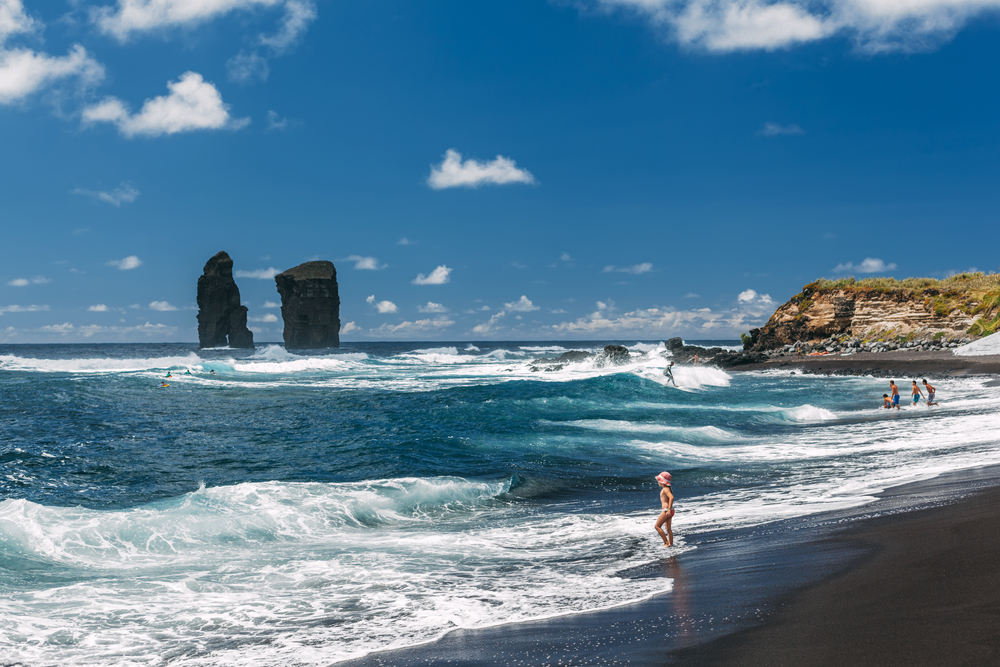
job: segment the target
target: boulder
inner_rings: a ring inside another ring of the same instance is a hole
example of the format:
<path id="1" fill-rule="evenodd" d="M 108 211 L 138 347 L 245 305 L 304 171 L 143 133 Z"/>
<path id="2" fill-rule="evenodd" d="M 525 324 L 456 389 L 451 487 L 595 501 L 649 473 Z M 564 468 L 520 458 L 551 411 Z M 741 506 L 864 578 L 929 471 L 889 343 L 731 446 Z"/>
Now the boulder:
<path id="1" fill-rule="evenodd" d="M 608 345 L 604 347 L 604 357 L 606 361 L 614 365 L 622 365 L 631 362 L 629 350 L 625 346 L 619 345 Z"/>
<path id="2" fill-rule="evenodd" d="M 234 348 L 254 348 L 253 335 L 247 326 L 247 308 L 241 304 L 240 292 L 232 276 L 233 261 L 226 252 L 221 251 L 208 260 L 204 268 L 203 275 L 198 279 L 197 288 L 199 348 L 227 346 Z"/>
<path id="3" fill-rule="evenodd" d="M 284 323 L 283 337 L 286 349 L 314 349 L 338 347 L 340 326 L 339 311 L 340 302 L 335 268 L 332 262 L 320 260 L 304 263 L 275 276 L 276 285 L 281 298 L 281 310 Z"/>

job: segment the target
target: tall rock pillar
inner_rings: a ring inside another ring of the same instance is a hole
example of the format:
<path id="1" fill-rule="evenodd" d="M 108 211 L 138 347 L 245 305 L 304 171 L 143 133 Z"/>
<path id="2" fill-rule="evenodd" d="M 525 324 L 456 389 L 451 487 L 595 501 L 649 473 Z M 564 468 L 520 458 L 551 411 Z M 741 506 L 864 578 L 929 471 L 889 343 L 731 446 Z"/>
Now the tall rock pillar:
<path id="1" fill-rule="evenodd" d="M 253 335 L 247 326 L 247 308 L 241 304 L 240 292 L 232 276 L 233 261 L 226 252 L 221 251 L 206 262 L 203 275 L 198 279 L 197 290 L 199 347 L 204 348 L 224 346 L 228 345 L 233 348 L 254 348 Z"/>
<path id="2" fill-rule="evenodd" d="M 339 347 L 339 335 L 340 327 L 339 310 L 340 302 L 335 267 L 330 261 L 310 261 L 277 275 L 275 279 L 282 303 L 281 310 L 284 323 L 283 335 L 286 349 L 312 349 Z"/>

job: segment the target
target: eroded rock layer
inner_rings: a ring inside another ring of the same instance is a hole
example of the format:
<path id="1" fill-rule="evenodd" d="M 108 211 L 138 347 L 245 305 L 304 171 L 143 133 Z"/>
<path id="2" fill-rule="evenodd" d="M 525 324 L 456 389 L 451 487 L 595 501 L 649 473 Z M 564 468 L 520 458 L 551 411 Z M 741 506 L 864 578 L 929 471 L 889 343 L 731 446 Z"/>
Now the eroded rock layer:
<path id="1" fill-rule="evenodd" d="M 235 348 L 254 348 L 253 335 L 247 326 L 247 308 L 241 304 L 240 292 L 232 276 L 233 261 L 225 251 L 221 251 L 206 262 L 202 276 L 198 278 L 197 289 L 199 347 L 204 348 L 229 346 Z"/>
<path id="2" fill-rule="evenodd" d="M 339 310 L 340 302 L 335 268 L 332 262 L 322 260 L 307 262 L 277 275 L 275 279 L 282 303 L 281 310 L 284 323 L 283 337 L 287 349 L 316 349 L 332 347 L 339 347 L 339 335 L 340 327 Z"/>

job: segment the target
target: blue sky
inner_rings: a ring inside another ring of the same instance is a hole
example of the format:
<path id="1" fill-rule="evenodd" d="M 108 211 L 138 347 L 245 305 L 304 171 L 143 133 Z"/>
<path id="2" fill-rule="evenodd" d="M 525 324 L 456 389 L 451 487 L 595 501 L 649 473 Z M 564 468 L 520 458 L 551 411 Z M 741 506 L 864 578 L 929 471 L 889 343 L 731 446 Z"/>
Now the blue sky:
<path id="1" fill-rule="evenodd" d="M 0 342 L 196 341 L 196 281 L 206 260 L 221 249 L 230 252 L 257 341 L 281 341 L 281 325 L 273 274 L 312 258 L 330 259 L 338 267 L 344 340 L 608 339 L 732 338 L 766 320 L 775 307 L 818 276 L 942 276 L 969 269 L 997 271 L 1000 221 L 1000 0 L 778 0 L 455 0 L 346 3 L 316 0 L 0 0 Z"/>

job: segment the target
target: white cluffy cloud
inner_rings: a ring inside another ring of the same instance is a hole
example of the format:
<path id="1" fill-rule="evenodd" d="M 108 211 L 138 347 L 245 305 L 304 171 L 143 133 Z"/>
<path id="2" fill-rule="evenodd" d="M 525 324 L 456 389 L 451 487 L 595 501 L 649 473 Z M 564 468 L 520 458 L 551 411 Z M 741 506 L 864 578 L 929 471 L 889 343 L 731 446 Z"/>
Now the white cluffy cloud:
<path id="1" fill-rule="evenodd" d="M 125 41 L 137 33 L 160 31 L 172 28 L 190 28 L 238 10 L 250 10 L 263 7 L 276 7 L 285 4 L 285 0 L 118 0 L 117 5 L 91 8 L 91 19 L 102 33 L 114 36 L 121 41 Z"/>
<path id="2" fill-rule="evenodd" d="M 27 306 L 13 305 L 8 306 L 0 306 L 0 314 L 16 312 L 45 312 L 50 310 L 49 305 L 31 305 Z"/>
<path id="3" fill-rule="evenodd" d="M 149 304 L 149 308 L 153 310 L 164 312 L 171 311 L 175 311 L 179 309 L 177 307 L 164 300 L 165 301 L 154 301 Z"/>
<path id="4" fill-rule="evenodd" d="M 96 304 L 91 306 L 86 309 L 90 312 L 106 312 L 110 309 L 104 304 Z"/>
<path id="5" fill-rule="evenodd" d="M 424 313 L 444 313 L 449 312 L 449 309 L 441 304 L 436 303 L 430 301 L 424 306 L 418 306 L 418 311 Z"/>
<path id="6" fill-rule="evenodd" d="M 644 16 L 679 44 L 711 52 L 723 52 L 782 49 L 837 36 L 848 36 L 861 51 L 873 52 L 926 50 L 952 38 L 954 34 L 973 18 L 1000 8 L 1000 0 L 821 0 L 810 2 L 802 0 L 594 0 L 606 8 L 624 8 Z"/>
<path id="7" fill-rule="evenodd" d="M 267 313 L 260 317 L 247 318 L 252 322 L 271 323 L 278 322 L 278 319 L 276 315 L 272 313 Z"/>
<path id="8" fill-rule="evenodd" d="M 272 279 L 283 270 L 272 267 L 264 269 L 258 269 L 250 271 L 244 270 L 238 270 L 234 273 L 235 277 L 268 280 Z M 264 307 L 279 307 L 278 303 L 270 305 L 266 304 Z"/>
<path id="9" fill-rule="evenodd" d="M 170 94 L 146 100 L 140 112 L 132 114 L 124 102 L 114 97 L 107 97 L 102 101 L 83 110 L 82 117 L 85 125 L 101 122 L 110 122 L 117 126 L 121 134 L 129 138 L 140 136 L 154 137 L 198 130 L 221 129 L 240 129 L 250 123 L 249 118 L 235 119 L 229 115 L 229 106 L 223 102 L 221 95 L 213 84 L 205 82 L 201 74 L 190 71 L 182 74 L 178 81 L 172 81 L 167 84 Z"/>
<path id="10" fill-rule="evenodd" d="M 355 262 L 355 264 L 353 268 L 357 270 L 378 270 L 386 268 L 387 265 L 379 263 L 375 257 L 367 256 L 352 255 L 345 258 L 345 261 Z"/>
<path id="11" fill-rule="evenodd" d="M 450 279 L 450 273 L 452 269 L 444 265 L 435 268 L 429 275 L 419 274 L 411 282 L 416 285 L 438 285 L 448 283 Z"/>
<path id="12" fill-rule="evenodd" d="M 76 78 L 81 85 L 91 85 L 102 79 L 105 73 L 102 65 L 92 58 L 81 45 L 73 45 L 65 56 L 53 56 L 24 48 L 10 49 L 3 48 L 3 43 L 8 35 L 23 31 L 10 10 L 13 3 L 9 0 L 0 0 L 0 105 L 17 104 L 33 94 L 61 80 Z"/>
<path id="13" fill-rule="evenodd" d="M 880 273 L 896 269 L 897 265 L 893 263 L 886 264 L 882 259 L 876 258 L 865 258 L 863 261 L 856 265 L 850 262 L 839 264 L 833 269 L 834 273 L 845 273 L 852 272 L 865 274 Z"/>
<path id="14" fill-rule="evenodd" d="M 738 302 L 741 304 L 772 304 L 773 302 L 771 298 L 768 294 L 758 294 L 754 289 L 748 289 L 738 294 Z"/>
<path id="15" fill-rule="evenodd" d="M 142 261 L 138 257 L 133 255 L 124 258 L 120 260 L 110 260 L 105 265 L 117 267 L 120 270 L 129 270 L 137 268 L 142 265 Z"/>
<path id="16" fill-rule="evenodd" d="M 29 286 L 31 284 L 45 284 L 52 281 L 44 276 L 40 275 L 30 279 L 24 278 L 19 278 L 8 281 L 8 286 L 21 287 Z"/>
<path id="17" fill-rule="evenodd" d="M 533 304 L 531 300 L 524 295 L 522 295 L 518 301 L 504 304 L 506 309 L 509 311 L 520 312 L 527 312 L 539 310 L 539 307 Z"/>
<path id="18" fill-rule="evenodd" d="M 607 265 L 601 272 L 623 272 L 637 275 L 652 271 L 653 265 L 647 262 L 627 267 L 617 267 L 613 265 Z"/>
<path id="19" fill-rule="evenodd" d="M 376 303 L 374 294 L 366 298 L 366 302 L 374 306 L 378 312 L 383 314 L 388 313 L 395 313 L 399 310 L 393 302 L 385 300 Z"/>
<path id="20" fill-rule="evenodd" d="M 768 122 L 758 131 L 758 135 L 770 137 L 786 135 L 804 135 L 805 131 L 801 127 L 796 124 L 782 125 L 772 122 Z"/>
<path id="21" fill-rule="evenodd" d="M 82 195 L 94 198 L 94 199 L 108 203 L 118 207 L 123 203 L 129 203 L 135 200 L 142 193 L 129 184 L 123 182 L 119 187 L 114 189 L 109 192 L 103 191 L 96 191 L 79 188 L 72 190 L 70 194 Z"/>
<path id="22" fill-rule="evenodd" d="M 433 189 L 443 189 L 457 187 L 466 187 L 475 188 L 485 184 L 496 184 L 523 183 L 530 184 L 535 182 L 534 176 L 526 170 L 517 168 L 516 164 L 512 159 L 498 155 L 493 161 L 485 162 L 469 159 L 463 162 L 461 154 L 450 148 L 446 153 L 443 162 L 439 165 L 431 167 L 431 173 L 426 183 Z"/>

